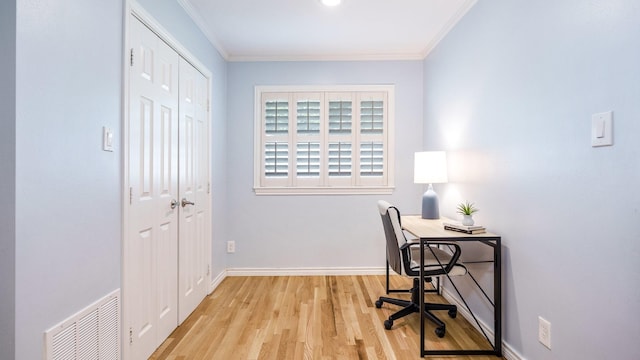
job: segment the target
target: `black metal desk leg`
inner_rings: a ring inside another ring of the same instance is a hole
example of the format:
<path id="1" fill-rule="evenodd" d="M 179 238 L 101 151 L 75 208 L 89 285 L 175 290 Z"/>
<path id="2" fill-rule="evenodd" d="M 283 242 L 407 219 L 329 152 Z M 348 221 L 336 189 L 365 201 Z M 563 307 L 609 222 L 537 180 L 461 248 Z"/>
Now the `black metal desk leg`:
<path id="1" fill-rule="evenodd" d="M 419 289 L 420 299 L 420 355 L 422 358 L 425 354 L 424 352 L 425 338 L 424 329 L 425 321 L 424 314 L 425 310 L 424 297 L 424 260 L 425 242 L 421 237 L 420 242 L 420 267 L 419 271 L 420 279 L 419 283 L 420 283 Z"/>
<path id="2" fill-rule="evenodd" d="M 496 355 L 502 357 L 502 282 L 501 249 L 501 239 L 497 239 L 494 249 L 494 315 L 494 330 L 495 334 L 494 339 L 494 347 L 497 353 Z"/>

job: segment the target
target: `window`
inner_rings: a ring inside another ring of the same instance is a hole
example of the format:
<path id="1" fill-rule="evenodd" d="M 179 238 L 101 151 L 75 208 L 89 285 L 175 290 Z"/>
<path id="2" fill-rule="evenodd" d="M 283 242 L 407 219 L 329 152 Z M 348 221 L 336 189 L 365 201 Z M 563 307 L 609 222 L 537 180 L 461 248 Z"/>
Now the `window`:
<path id="1" fill-rule="evenodd" d="M 257 194 L 352 194 L 356 193 L 379 194 L 391 193 L 393 186 L 393 109 L 394 87 L 385 85 L 367 86 L 338 86 L 326 88 L 310 87 L 256 87 L 255 100 L 255 170 L 254 187 Z"/>

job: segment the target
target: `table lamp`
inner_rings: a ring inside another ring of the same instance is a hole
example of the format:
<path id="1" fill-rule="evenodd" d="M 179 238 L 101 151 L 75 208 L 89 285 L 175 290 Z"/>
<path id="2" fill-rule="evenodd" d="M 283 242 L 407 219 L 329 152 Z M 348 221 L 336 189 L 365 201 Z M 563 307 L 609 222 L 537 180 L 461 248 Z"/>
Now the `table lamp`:
<path id="1" fill-rule="evenodd" d="M 439 219 L 439 209 L 438 198 L 432 186 L 433 183 L 445 183 L 448 181 L 447 176 L 447 170 L 446 153 L 443 151 L 429 151 L 425 152 L 416 152 L 414 159 L 414 183 L 421 184 L 429 184 L 427 191 L 423 194 L 422 203 L 422 219 Z"/>

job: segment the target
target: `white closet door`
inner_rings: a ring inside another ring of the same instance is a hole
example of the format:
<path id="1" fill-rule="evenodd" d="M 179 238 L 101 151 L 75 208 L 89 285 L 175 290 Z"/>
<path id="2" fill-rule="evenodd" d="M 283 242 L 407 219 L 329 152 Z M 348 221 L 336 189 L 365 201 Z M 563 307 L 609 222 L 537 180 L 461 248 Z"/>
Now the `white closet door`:
<path id="1" fill-rule="evenodd" d="M 209 150 L 208 91 L 207 80 L 202 74 L 184 59 L 180 59 L 180 99 L 179 130 L 180 138 L 179 155 L 180 163 L 179 197 L 181 201 L 179 220 L 179 319 L 180 324 L 194 310 L 206 295 L 208 290 L 209 260 L 210 256 L 209 245 L 209 219 L 210 215 L 209 204 Z"/>
<path id="2" fill-rule="evenodd" d="M 129 169 L 130 203 L 128 211 L 127 234 L 124 250 L 124 285 L 126 328 L 130 337 L 124 341 L 131 359 L 146 359 L 178 325 L 177 263 L 178 253 L 178 206 L 172 207 L 172 202 L 178 199 L 178 109 L 179 104 L 178 87 L 179 55 L 136 18 L 131 16 L 130 38 L 133 51 L 133 63 L 130 67 L 129 124 Z"/>

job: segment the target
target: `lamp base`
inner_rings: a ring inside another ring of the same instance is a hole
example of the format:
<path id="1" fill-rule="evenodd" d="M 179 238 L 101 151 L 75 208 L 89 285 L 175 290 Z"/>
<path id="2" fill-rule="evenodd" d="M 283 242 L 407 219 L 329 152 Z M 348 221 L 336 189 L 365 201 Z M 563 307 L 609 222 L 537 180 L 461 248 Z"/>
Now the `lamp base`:
<path id="1" fill-rule="evenodd" d="M 422 219 L 439 219 L 439 206 L 438 199 L 437 195 L 433 189 L 432 184 L 429 184 L 428 190 L 423 194 L 422 201 Z"/>

